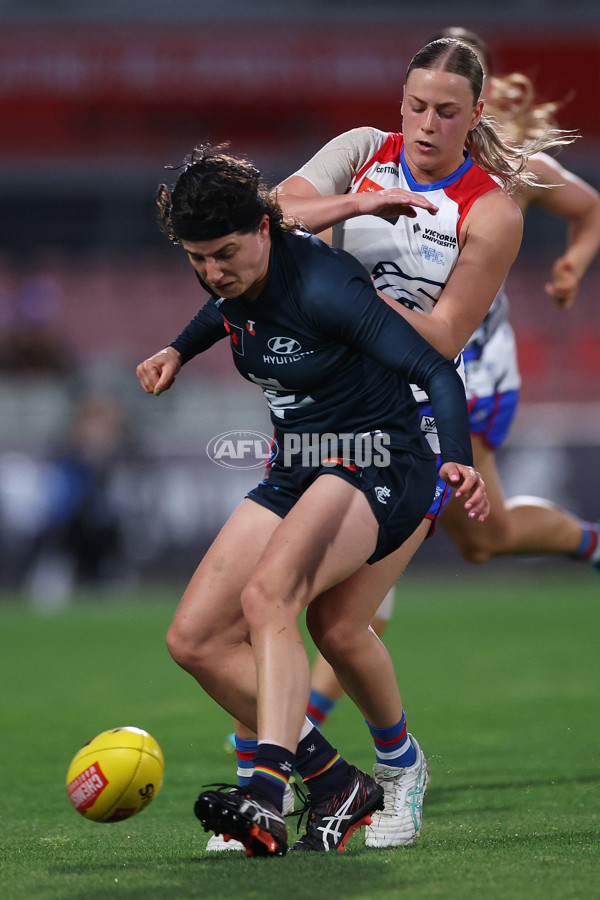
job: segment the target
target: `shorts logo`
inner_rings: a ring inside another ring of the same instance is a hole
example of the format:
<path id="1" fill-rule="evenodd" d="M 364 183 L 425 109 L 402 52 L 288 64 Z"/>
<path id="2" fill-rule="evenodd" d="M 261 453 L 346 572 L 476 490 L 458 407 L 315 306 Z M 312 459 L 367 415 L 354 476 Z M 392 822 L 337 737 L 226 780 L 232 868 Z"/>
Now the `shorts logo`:
<path id="1" fill-rule="evenodd" d="M 437 431 L 435 420 L 432 416 L 423 415 L 421 418 L 421 430 L 425 432 L 436 433 Z"/>
<path id="2" fill-rule="evenodd" d="M 391 490 L 387 487 L 376 486 L 375 489 L 375 493 L 379 502 L 385 504 L 391 495 Z"/>
<path id="3" fill-rule="evenodd" d="M 272 337 L 268 342 L 269 349 L 275 353 L 285 355 L 289 355 L 297 353 L 301 350 L 301 345 L 296 339 L 285 337 Z"/>

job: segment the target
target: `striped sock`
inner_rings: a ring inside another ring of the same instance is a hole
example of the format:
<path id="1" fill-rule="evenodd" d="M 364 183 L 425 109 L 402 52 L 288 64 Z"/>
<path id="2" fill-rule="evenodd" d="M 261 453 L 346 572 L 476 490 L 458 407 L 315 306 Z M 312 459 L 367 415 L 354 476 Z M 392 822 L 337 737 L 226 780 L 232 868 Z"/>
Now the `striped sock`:
<path id="1" fill-rule="evenodd" d="M 582 532 L 582 536 L 579 545 L 572 555 L 576 560 L 593 560 L 596 558 L 595 554 L 600 551 L 600 528 L 598 523 L 581 522 Z"/>
<path id="2" fill-rule="evenodd" d="M 254 769 L 254 758 L 258 743 L 257 739 L 249 739 L 251 740 L 242 739 L 235 735 L 235 748 L 237 759 L 237 778 L 239 786 L 246 786 L 249 782 Z"/>
<path id="3" fill-rule="evenodd" d="M 313 727 L 307 735 L 300 740 L 297 749 L 295 767 L 309 791 L 310 795 L 313 800 L 330 793 L 334 793 L 344 788 L 350 778 L 350 767 L 337 751 L 323 736 L 317 727 Z"/>
<path id="4" fill-rule="evenodd" d="M 284 792 L 293 770 L 294 762 L 294 754 L 280 745 L 263 741 L 259 741 L 254 759 L 254 771 L 249 782 L 249 787 L 260 791 L 278 810 L 282 810 Z"/>
<path id="5" fill-rule="evenodd" d="M 316 727 L 320 728 L 328 717 L 336 705 L 336 701 L 331 699 L 312 687 L 306 714 L 309 719 Z"/>
<path id="6" fill-rule="evenodd" d="M 407 732 L 406 720 L 404 712 L 401 719 L 396 725 L 386 728 L 376 728 L 367 723 L 374 740 L 377 762 L 395 768 L 402 768 L 411 766 L 416 761 L 416 750 Z"/>

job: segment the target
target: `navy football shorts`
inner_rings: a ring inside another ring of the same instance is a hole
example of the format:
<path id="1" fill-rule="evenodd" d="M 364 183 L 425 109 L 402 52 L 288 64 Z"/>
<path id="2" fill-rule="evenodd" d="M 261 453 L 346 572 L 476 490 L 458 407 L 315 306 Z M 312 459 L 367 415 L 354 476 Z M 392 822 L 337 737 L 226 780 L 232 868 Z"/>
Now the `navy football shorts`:
<path id="1" fill-rule="evenodd" d="M 372 564 L 395 551 L 415 530 L 425 517 L 431 504 L 436 484 L 436 456 L 421 456 L 402 450 L 390 450 L 390 463 L 386 466 L 369 465 L 364 467 L 340 462 L 334 465 L 284 467 L 275 463 L 269 468 L 267 477 L 245 496 L 284 518 L 300 497 L 321 474 L 333 474 L 344 479 L 365 494 L 379 525 L 379 532 L 375 553 L 366 561 Z"/>

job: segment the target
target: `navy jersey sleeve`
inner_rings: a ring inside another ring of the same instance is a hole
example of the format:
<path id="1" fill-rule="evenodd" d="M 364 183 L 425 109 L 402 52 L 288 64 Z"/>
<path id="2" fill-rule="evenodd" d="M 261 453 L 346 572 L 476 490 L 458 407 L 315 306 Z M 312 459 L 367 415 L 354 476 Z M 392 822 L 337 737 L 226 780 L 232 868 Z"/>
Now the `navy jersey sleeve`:
<path id="1" fill-rule="evenodd" d="M 352 347 L 425 390 L 431 401 L 440 441 L 442 459 L 468 465 L 473 465 L 466 398 L 463 384 L 452 361 L 447 360 L 440 354 L 400 315 L 379 298 L 367 275 L 357 263 L 352 275 L 353 257 L 350 272 L 341 259 L 336 279 L 321 281 L 317 308 L 313 307 L 312 314 L 318 318 L 320 327 L 333 337 Z"/>
<path id="2" fill-rule="evenodd" d="M 198 354 L 208 349 L 219 340 L 227 336 L 227 333 L 222 315 L 218 310 L 212 297 L 202 308 L 175 340 L 169 344 L 180 353 L 183 364 Z"/>

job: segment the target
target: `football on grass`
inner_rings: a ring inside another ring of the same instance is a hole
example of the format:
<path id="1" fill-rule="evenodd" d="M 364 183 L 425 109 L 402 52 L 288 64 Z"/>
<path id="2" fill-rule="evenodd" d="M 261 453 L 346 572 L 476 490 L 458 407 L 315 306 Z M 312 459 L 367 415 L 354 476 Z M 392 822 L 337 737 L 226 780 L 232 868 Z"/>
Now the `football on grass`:
<path id="1" fill-rule="evenodd" d="M 164 760 L 160 746 L 150 734 L 141 728 L 127 726 L 104 731 L 85 744 L 76 754 L 68 769 L 66 783 L 70 801 L 74 808 L 86 818 L 98 822 L 110 823 L 127 819 L 145 809 L 158 793 L 163 782 Z"/>

